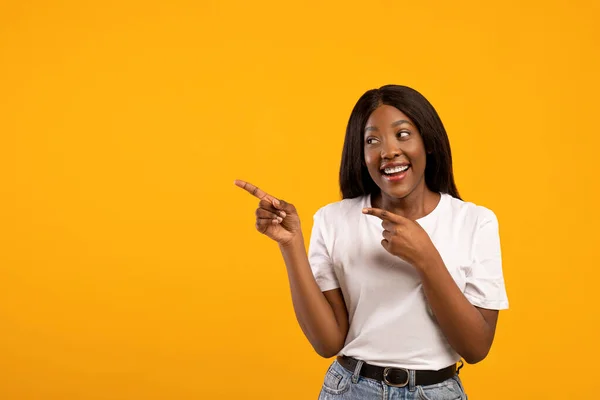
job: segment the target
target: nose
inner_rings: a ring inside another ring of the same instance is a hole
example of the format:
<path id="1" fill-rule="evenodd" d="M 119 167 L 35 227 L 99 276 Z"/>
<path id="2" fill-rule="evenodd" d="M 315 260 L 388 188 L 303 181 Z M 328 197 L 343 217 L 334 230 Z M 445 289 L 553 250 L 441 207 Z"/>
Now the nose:
<path id="1" fill-rule="evenodd" d="M 393 141 L 386 141 L 382 147 L 381 148 L 381 158 L 386 159 L 392 159 L 399 156 L 402 152 L 397 143 L 394 139 Z"/>

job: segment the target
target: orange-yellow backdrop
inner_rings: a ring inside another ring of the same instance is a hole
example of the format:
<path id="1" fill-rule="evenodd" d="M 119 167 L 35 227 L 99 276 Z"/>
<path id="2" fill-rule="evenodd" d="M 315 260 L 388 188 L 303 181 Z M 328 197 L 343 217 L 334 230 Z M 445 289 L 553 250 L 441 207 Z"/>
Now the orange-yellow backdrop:
<path id="1" fill-rule="evenodd" d="M 594 1 L 514 1 L 504 2 L 280 2 L 4 1 L 0 6 L 0 399 L 316 399 L 329 360 L 320 359 L 305 340 L 293 316 L 286 274 L 276 245 L 253 230 L 255 200 L 232 185 L 235 178 L 246 179 L 297 205 L 307 239 L 316 208 L 338 199 L 337 174 L 345 125 L 353 104 L 365 90 L 390 82 L 414 86 L 433 101 L 447 127 L 453 148 L 457 181 L 464 198 L 495 210 L 500 220 L 505 274 L 512 309 L 501 314 L 495 345 L 486 361 L 462 370 L 471 399 L 537 399 L 592 398 L 597 391 L 598 335 L 598 169 L 599 3 Z"/>

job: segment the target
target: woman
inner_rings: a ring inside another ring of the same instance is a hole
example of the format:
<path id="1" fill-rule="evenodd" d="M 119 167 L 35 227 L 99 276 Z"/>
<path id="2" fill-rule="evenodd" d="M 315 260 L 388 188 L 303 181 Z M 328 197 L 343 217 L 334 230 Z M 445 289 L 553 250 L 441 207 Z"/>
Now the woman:
<path id="1" fill-rule="evenodd" d="M 461 200 L 453 178 L 450 144 L 443 125 L 433 106 L 418 92 L 405 86 L 388 85 L 368 91 L 358 100 L 348 121 L 340 172 L 340 184 L 343 200 L 322 207 L 315 214 L 308 255 L 305 251 L 299 218 L 293 205 L 276 198 L 242 180 L 235 183 L 260 199 L 256 223 L 257 230 L 278 242 L 288 271 L 294 308 L 300 326 L 317 353 L 324 357 L 338 356 L 326 374 L 319 399 L 467 399 L 456 366 L 462 357 L 467 363 L 477 363 L 486 357 L 493 342 L 499 310 L 509 308 L 503 280 L 497 218 L 491 210 Z"/>

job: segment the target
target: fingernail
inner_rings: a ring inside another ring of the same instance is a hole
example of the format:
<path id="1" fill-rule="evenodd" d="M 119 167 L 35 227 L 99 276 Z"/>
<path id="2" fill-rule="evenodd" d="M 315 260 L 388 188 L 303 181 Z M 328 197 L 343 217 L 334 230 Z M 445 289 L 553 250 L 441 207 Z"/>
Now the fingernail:
<path id="1" fill-rule="evenodd" d="M 277 217 L 277 220 L 281 223 L 283 220 L 281 217 Z"/>
<path id="2" fill-rule="evenodd" d="M 367 208 L 363 208 L 362 211 L 364 214 L 368 213 L 368 209 Z"/>
<path id="3" fill-rule="evenodd" d="M 281 217 L 285 218 L 286 217 L 286 213 L 284 211 L 280 211 L 279 213 Z"/>
<path id="4" fill-rule="evenodd" d="M 279 200 L 275 199 L 274 198 L 273 203 L 277 208 L 278 206 L 279 208 L 280 204 Z"/>

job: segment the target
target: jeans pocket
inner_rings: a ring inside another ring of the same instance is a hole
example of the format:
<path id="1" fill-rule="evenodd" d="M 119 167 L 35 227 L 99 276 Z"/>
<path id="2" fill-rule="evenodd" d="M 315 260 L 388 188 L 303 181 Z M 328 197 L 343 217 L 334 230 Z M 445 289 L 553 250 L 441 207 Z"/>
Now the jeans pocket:
<path id="1" fill-rule="evenodd" d="M 427 386 L 418 386 L 417 389 L 419 396 L 422 400 L 466 400 L 466 395 L 459 381 L 453 377 L 441 383 Z"/>
<path id="2" fill-rule="evenodd" d="M 340 395 L 348 391 L 350 387 L 350 375 L 344 374 L 340 371 L 336 371 L 336 362 L 334 362 L 329 368 L 326 373 L 322 388 L 323 392 L 333 395 Z"/>

